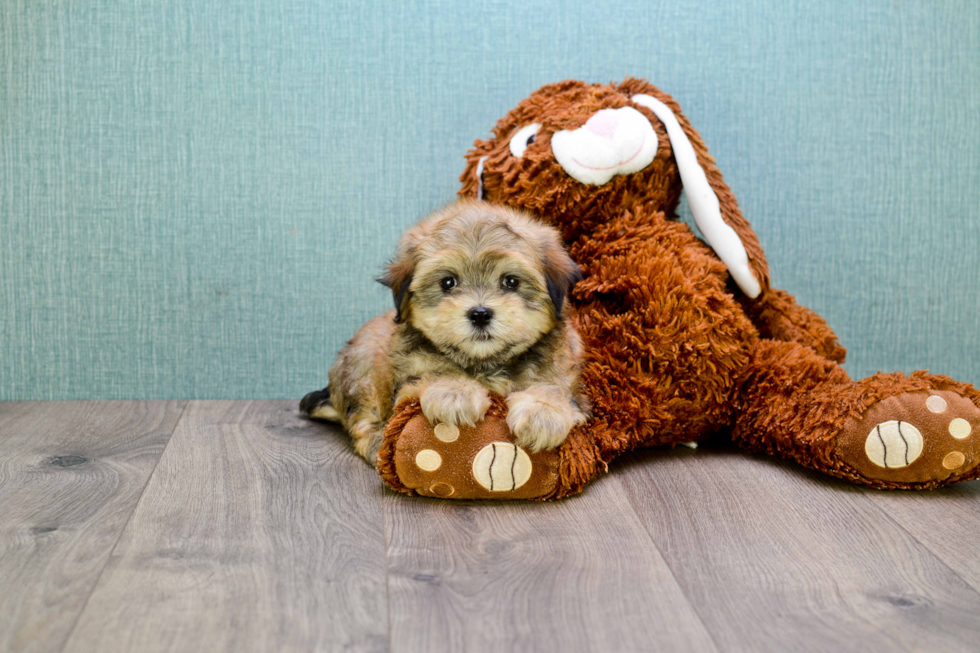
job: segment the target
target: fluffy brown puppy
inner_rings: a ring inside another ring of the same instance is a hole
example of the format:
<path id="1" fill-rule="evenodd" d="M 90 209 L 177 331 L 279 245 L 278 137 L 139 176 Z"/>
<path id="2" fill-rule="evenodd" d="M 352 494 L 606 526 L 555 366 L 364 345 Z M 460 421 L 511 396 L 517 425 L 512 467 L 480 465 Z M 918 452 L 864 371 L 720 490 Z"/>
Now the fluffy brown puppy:
<path id="1" fill-rule="evenodd" d="M 352 436 L 356 452 L 374 464 L 394 405 L 417 396 L 424 414 L 431 423 L 473 426 L 482 420 L 490 405 L 489 391 L 507 398 L 507 424 L 521 446 L 533 453 L 561 445 L 571 429 L 587 420 L 588 402 L 580 386 L 582 344 L 566 314 L 565 295 L 582 275 L 563 247 L 557 231 L 510 208 L 463 200 L 430 215 L 404 234 L 381 282 L 392 290 L 396 309 L 371 320 L 345 345 L 331 369 L 328 388 L 305 396 L 300 408 L 311 417 L 339 421 Z"/>

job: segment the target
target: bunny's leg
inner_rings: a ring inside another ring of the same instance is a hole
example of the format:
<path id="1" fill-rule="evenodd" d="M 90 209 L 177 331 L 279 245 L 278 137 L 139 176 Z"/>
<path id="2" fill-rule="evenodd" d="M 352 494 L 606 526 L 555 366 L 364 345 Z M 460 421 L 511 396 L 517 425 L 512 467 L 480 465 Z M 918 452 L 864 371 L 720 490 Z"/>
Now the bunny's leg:
<path id="1" fill-rule="evenodd" d="M 899 373 L 874 375 L 855 382 L 835 363 L 800 344 L 760 340 L 753 346 L 750 360 L 739 382 L 734 440 L 749 450 L 792 458 L 807 467 L 854 482 L 880 488 L 926 489 L 980 477 L 980 393 L 970 385 L 921 371 L 908 376 Z"/>

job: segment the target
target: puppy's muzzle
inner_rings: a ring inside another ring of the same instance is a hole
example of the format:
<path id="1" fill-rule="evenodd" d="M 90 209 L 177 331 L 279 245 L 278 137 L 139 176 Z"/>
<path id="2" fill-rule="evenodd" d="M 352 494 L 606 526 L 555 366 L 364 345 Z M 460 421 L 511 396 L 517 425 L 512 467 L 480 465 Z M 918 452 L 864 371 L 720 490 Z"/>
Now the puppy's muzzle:
<path id="1" fill-rule="evenodd" d="M 492 319 L 494 314 L 492 310 L 483 306 L 478 306 L 470 309 L 467 313 L 467 317 L 473 325 L 480 329 L 485 329 L 489 324 Z"/>

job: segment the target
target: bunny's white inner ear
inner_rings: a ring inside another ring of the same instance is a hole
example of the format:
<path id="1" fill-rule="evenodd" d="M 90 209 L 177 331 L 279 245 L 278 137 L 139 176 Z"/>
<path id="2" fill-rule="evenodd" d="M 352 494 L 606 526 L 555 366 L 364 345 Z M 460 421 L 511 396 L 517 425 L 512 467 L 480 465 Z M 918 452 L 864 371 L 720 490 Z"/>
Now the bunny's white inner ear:
<path id="1" fill-rule="evenodd" d="M 702 168 L 698 162 L 696 154 L 687 136 L 671 109 L 658 100 L 648 95 L 640 94 L 632 96 L 631 101 L 650 109 L 665 126 L 671 145 L 691 211 L 695 221 L 708 243 L 728 268 L 733 278 L 744 293 L 751 298 L 756 298 L 761 292 L 761 286 L 749 266 L 748 256 L 743 243 L 735 230 L 724 221 L 721 215 L 719 201 Z"/>
<path id="2" fill-rule="evenodd" d="M 476 174 L 478 181 L 477 200 L 484 200 L 483 174 L 484 166 L 487 156 L 483 156 L 478 160 L 478 164 L 476 170 Z"/>

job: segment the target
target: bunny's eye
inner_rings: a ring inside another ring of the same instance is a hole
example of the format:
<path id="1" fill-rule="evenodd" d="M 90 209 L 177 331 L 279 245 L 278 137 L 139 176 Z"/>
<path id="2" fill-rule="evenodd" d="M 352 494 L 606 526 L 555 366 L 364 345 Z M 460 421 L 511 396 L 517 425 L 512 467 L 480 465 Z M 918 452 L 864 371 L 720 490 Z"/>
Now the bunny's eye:
<path id="1" fill-rule="evenodd" d="M 514 135 L 510 141 L 509 146 L 511 152 L 516 158 L 521 158 L 528 146 L 534 142 L 537 133 L 541 126 L 538 122 L 523 127 Z"/>

